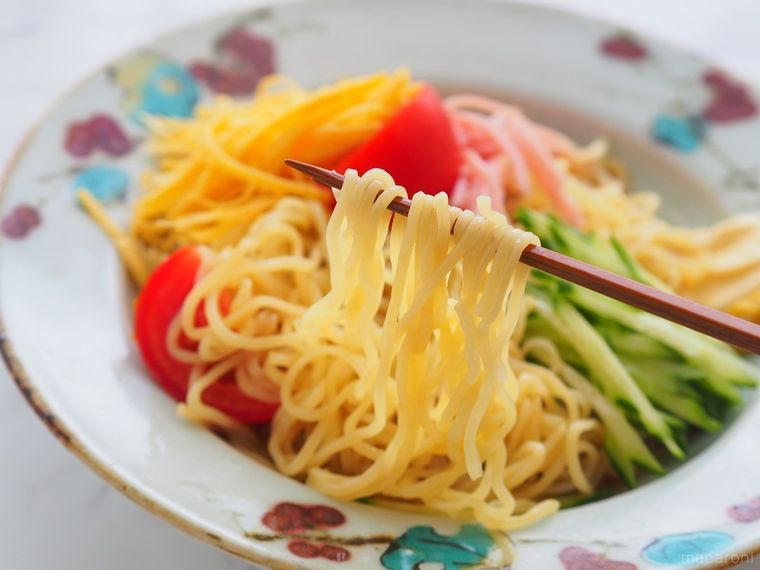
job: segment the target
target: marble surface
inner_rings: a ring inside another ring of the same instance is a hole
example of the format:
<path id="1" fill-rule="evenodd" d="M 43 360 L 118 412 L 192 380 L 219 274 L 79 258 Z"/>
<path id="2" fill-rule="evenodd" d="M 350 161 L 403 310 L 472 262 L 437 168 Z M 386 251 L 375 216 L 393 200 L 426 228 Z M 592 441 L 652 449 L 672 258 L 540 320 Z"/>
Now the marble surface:
<path id="1" fill-rule="evenodd" d="M 106 484 L 58 444 L 31 412 L 2 368 L 0 377 L 0 568 L 12 570 L 138 570 L 181 568 L 185 570 L 241 570 L 252 566 L 194 540 L 142 510 Z M 60 93 L 93 68 L 157 34 L 229 10 L 252 6 L 252 0 L 131 0 L 127 3 L 99 0 L 3 0 L 0 23 L 0 162 L 6 163 L 26 130 Z M 596 0 L 534 0 L 612 20 L 624 26 L 644 30 L 701 53 L 760 85 L 760 38 L 757 34 L 760 6 L 756 0 L 690 0 L 619 0 L 613 3 Z M 760 570 L 760 559 L 741 568 Z"/>

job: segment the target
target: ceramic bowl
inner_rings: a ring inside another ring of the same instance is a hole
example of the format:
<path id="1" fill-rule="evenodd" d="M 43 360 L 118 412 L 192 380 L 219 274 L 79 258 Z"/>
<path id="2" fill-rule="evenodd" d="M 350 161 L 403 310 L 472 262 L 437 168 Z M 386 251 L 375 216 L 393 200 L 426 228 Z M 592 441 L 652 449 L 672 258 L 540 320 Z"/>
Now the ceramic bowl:
<path id="1" fill-rule="evenodd" d="M 563 511 L 540 524 L 503 537 L 476 525 L 388 510 L 364 504 L 336 502 L 292 480 L 175 415 L 174 404 L 147 376 L 131 338 L 131 290 L 112 246 L 76 204 L 73 189 L 83 185 L 105 202 L 112 216 L 125 221 L 147 159 L 141 145 L 146 136 L 138 118 L 141 112 L 189 116 L 198 100 L 221 90 L 245 97 L 263 74 L 277 70 L 313 87 L 345 76 L 405 65 L 418 77 L 449 91 L 461 89 L 489 94 L 520 103 L 528 112 L 586 142 L 601 134 L 630 166 L 635 187 L 660 191 L 666 216 L 677 222 L 698 223 L 760 205 L 758 97 L 739 81 L 689 53 L 611 25 L 553 10 L 499 2 L 322 0 L 282 3 L 216 19 L 170 34 L 115 61 L 83 81 L 49 112 L 20 148 L 3 181 L 0 262 L 0 312 L 2 316 L 2 351 L 16 383 L 56 438 L 133 500 L 197 537 L 254 562 L 278 568 L 370 568 L 504 568 L 504 546 L 511 541 L 517 554 L 514 570 L 630 570 L 638 568 L 726 566 L 747 558 L 760 547 L 760 409 L 754 396 L 720 436 L 697 444 L 690 459 L 663 477 L 613 498 Z M 233 61 L 243 70 L 222 82 L 206 72 L 213 66 L 223 69 Z M 99 120 L 98 138 L 81 137 L 83 125 Z"/>

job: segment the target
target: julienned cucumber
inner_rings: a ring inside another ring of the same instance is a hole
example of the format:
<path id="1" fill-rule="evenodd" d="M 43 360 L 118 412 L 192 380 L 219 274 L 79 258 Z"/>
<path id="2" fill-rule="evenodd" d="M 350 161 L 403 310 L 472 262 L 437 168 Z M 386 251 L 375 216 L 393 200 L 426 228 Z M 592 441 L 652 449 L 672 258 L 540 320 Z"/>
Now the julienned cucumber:
<path id="1" fill-rule="evenodd" d="M 757 372 L 727 345 L 655 316 L 538 271 L 533 271 L 529 291 L 537 300 L 526 331 L 526 339 L 543 337 L 550 340 L 559 352 L 567 369 L 562 376 L 569 384 L 569 376 L 587 382 L 584 375 L 592 380 L 607 399 L 607 406 L 618 413 L 616 421 L 605 421 L 595 407 L 607 430 L 614 429 L 604 443 L 624 482 L 635 484 L 633 464 L 657 471 L 630 437 L 632 431 L 646 450 L 644 442 L 637 434 L 635 425 L 662 442 L 675 457 L 684 457 L 676 438 L 684 435 L 684 422 L 696 428 L 711 432 L 720 430 L 725 412 L 742 401 L 737 387 L 751 387 L 757 384 Z M 517 220 L 528 230 L 536 233 L 546 247 L 650 285 L 663 286 L 637 263 L 616 240 L 583 233 L 550 215 L 522 209 L 517 214 Z"/>
<path id="2" fill-rule="evenodd" d="M 536 300 L 536 311 L 549 323 L 556 322 L 556 333 L 563 337 L 565 342 L 573 346 L 589 375 L 605 396 L 619 408 L 630 416 L 652 436 L 663 443 L 673 456 L 683 459 L 684 453 L 675 440 L 670 428 L 664 418 L 649 401 L 610 347 L 581 314 L 570 304 L 559 297 L 548 303 L 540 298 Z"/>
<path id="3" fill-rule="evenodd" d="M 685 361 L 704 371 L 705 387 L 717 396 L 735 404 L 740 402 L 741 398 L 734 386 L 754 387 L 756 383 L 755 374 L 751 366 L 726 345 L 721 345 L 707 339 L 702 335 L 656 316 L 641 311 L 578 286 L 571 285 L 568 290 L 568 297 L 571 302 L 582 310 L 599 318 L 615 322 L 629 329 L 658 340 L 676 353 Z"/>

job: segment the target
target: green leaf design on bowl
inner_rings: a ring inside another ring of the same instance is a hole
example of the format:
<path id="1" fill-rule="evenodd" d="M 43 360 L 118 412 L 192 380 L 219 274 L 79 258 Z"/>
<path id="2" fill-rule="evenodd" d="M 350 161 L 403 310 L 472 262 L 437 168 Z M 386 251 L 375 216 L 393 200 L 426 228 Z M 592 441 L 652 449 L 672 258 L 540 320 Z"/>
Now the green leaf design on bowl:
<path id="1" fill-rule="evenodd" d="M 381 564 L 390 570 L 410 570 L 418 568 L 422 563 L 438 563 L 443 565 L 444 570 L 460 570 L 482 563 L 495 544 L 493 537 L 483 526 L 475 524 L 464 524 L 457 534 L 449 536 L 438 534 L 431 526 L 413 526 L 393 541 L 381 557 Z"/>

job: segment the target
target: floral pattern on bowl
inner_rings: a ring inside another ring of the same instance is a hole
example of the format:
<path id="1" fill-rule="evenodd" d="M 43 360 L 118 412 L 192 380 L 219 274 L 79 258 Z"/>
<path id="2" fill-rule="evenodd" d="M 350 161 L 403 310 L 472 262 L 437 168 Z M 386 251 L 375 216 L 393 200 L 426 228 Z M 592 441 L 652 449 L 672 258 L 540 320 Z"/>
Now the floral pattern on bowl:
<path id="1" fill-rule="evenodd" d="M 86 119 L 70 123 L 66 130 L 63 146 L 70 155 L 77 158 L 86 158 L 95 152 L 99 151 L 113 157 L 119 157 L 129 153 L 134 144 L 115 119 L 107 115 L 101 114 L 96 114 Z"/>
<path id="2" fill-rule="evenodd" d="M 174 117 L 187 117 L 191 115 L 200 95 L 197 83 L 190 73 L 182 65 L 156 53 L 140 53 L 116 63 L 111 69 L 111 75 L 115 84 L 122 88 L 124 95 L 124 108 L 131 119 L 138 124 L 142 124 L 145 115 L 160 115 Z"/>
<path id="3" fill-rule="evenodd" d="M 564 548 L 559 554 L 559 559 L 562 564 L 563 570 L 636 570 L 637 566 L 633 563 L 609 559 L 602 554 L 593 552 L 583 547 L 574 546 Z"/>
<path id="4" fill-rule="evenodd" d="M 16 240 L 25 238 L 28 235 L 41 223 L 41 216 L 37 208 L 28 204 L 19 204 L 3 217 L 0 227 L 4 236 Z"/>
<path id="5" fill-rule="evenodd" d="M 276 71 L 274 42 L 249 30 L 242 26 L 237 26 L 224 33 L 214 43 L 215 56 L 213 61 L 198 60 L 191 63 L 189 68 L 192 75 L 199 81 L 215 92 L 231 95 L 244 95 L 252 92 L 261 78 Z"/>

